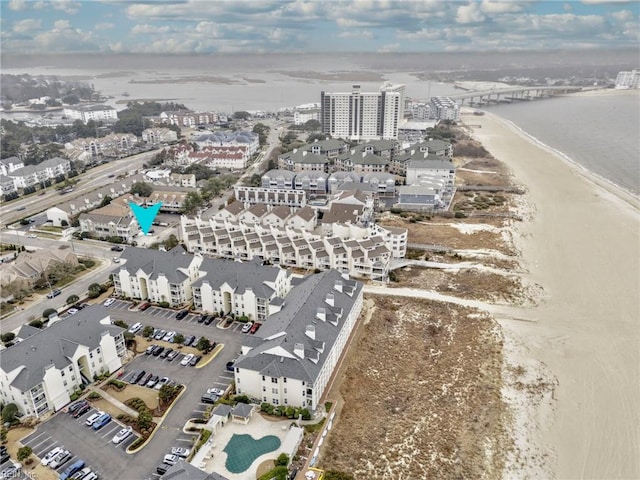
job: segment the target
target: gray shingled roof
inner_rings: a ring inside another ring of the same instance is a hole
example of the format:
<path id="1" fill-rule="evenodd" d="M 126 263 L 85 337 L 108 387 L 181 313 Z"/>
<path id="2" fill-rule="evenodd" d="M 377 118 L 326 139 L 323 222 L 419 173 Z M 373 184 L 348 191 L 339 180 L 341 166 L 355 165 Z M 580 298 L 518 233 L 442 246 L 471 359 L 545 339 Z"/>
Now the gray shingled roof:
<path id="1" fill-rule="evenodd" d="M 169 282 L 175 284 L 183 282 L 188 276 L 178 269 L 187 269 L 193 260 L 194 256 L 185 252 L 181 246 L 178 246 L 168 252 L 156 250 L 131 247 L 127 247 L 120 257 L 128 262 L 120 267 L 126 270 L 131 275 L 135 276 L 136 272 L 141 269 L 152 279 L 157 279 L 160 273 L 164 274 Z"/>
<path id="2" fill-rule="evenodd" d="M 206 272 L 205 276 L 194 282 L 193 287 L 200 288 L 205 280 L 215 290 L 219 289 L 222 285 L 227 284 L 238 294 L 243 295 L 248 288 L 251 288 L 256 296 L 260 298 L 271 298 L 274 292 L 272 288 L 265 283 L 274 283 L 278 275 L 282 269 L 277 266 L 264 266 L 255 261 L 245 262 L 239 262 L 231 260 L 210 258 L 204 258 L 203 262 L 200 267 L 200 271 Z"/>
<path id="3" fill-rule="evenodd" d="M 437 159 L 433 159 L 431 158 L 418 160 L 414 159 L 410 160 L 407 165 L 407 168 L 434 169 L 438 169 L 455 170 L 455 167 L 452 162 L 447 160 L 443 160 L 441 157 L 437 157 Z"/>
<path id="4" fill-rule="evenodd" d="M 245 403 L 237 403 L 235 407 L 232 410 L 232 415 L 245 418 L 249 417 L 253 409 L 254 408 L 250 405 Z"/>
<path id="5" fill-rule="evenodd" d="M 344 324 L 344 319 L 349 315 L 362 288 L 362 283 L 346 279 L 336 270 L 328 270 L 318 274 L 310 275 L 294 286 L 287 296 L 283 308 L 278 312 L 270 316 L 255 336 L 263 339 L 263 343 L 239 358 L 235 365 L 238 368 L 253 370 L 264 376 L 294 378 L 315 384 L 316 379 Z M 284 350 L 290 355 L 284 357 L 265 352 L 277 347 Z M 294 355 L 295 344 L 302 344 L 304 351 L 304 359 Z M 317 318 L 318 308 L 323 308 L 328 319 L 324 321 Z M 307 326 L 315 327 L 315 340 L 306 335 Z M 334 297 L 334 308 L 324 301 L 330 292 Z M 334 287 L 338 281 L 343 283 L 343 293 L 337 291 Z M 347 290 L 351 292 L 351 296 L 347 295 Z M 338 318 L 340 311 L 343 315 Z"/>
<path id="6" fill-rule="evenodd" d="M 326 139 L 324 140 L 318 140 L 314 142 L 300 147 L 299 150 L 305 150 L 310 151 L 314 147 L 320 147 L 321 151 L 325 151 L 343 148 L 343 147 L 347 146 L 345 142 L 335 139 Z"/>
<path id="7" fill-rule="evenodd" d="M 22 366 L 22 370 L 12 383 L 13 386 L 24 392 L 41 383 L 43 379 L 45 369 L 52 364 L 59 369 L 67 367 L 71 363 L 67 356 L 73 354 L 79 345 L 87 346 L 92 350 L 98 347 L 103 332 L 109 332 L 113 337 L 119 334 L 125 329 L 112 325 L 101 324 L 100 321 L 109 315 L 108 309 L 100 305 L 94 305 L 80 311 L 73 316 L 59 321 L 47 328 L 41 330 L 2 352 L 2 369 L 6 372 L 10 372 Z"/>
<path id="8" fill-rule="evenodd" d="M 165 473 L 160 478 L 160 480 L 228 480 L 227 478 L 215 472 L 209 473 L 199 469 L 184 460 L 181 457 L 173 466 L 169 467 Z"/>

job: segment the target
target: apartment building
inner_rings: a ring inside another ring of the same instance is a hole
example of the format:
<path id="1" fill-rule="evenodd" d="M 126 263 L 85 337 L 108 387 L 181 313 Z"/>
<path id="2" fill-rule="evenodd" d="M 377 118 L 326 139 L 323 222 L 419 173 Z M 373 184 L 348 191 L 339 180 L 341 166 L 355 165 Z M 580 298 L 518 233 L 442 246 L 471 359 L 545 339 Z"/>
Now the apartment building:
<path id="1" fill-rule="evenodd" d="M 168 252 L 131 247 L 127 247 L 120 257 L 122 263 L 117 271 L 113 273 L 113 280 L 116 295 L 123 297 L 150 301 L 156 303 L 165 302 L 174 307 L 178 307 L 186 304 L 192 300 L 192 284 L 200 277 L 200 267 L 203 257 L 187 254 L 180 245 Z"/>
<path id="2" fill-rule="evenodd" d="M 81 138 L 65 144 L 66 154 L 80 160 L 89 161 L 96 156 L 117 157 L 121 155 L 126 154 L 138 143 L 138 137 L 132 134 L 120 133 L 114 133 L 98 138 Z"/>
<path id="3" fill-rule="evenodd" d="M 248 337 L 242 347 L 242 354 L 234 364 L 234 374 L 237 393 L 276 405 L 303 407 L 313 411 L 323 407 L 322 401 L 325 390 L 343 352 L 361 311 L 363 302 L 363 285 L 333 269 L 305 278 L 290 291 L 280 310 L 268 317 L 256 335 Z"/>
<path id="4" fill-rule="evenodd" d="M 109 122 L 114 122 L 118 120 L 117 110 L 113 107 L 106 105 L 87 105 L 83 106 L 68 106 L 64 108 L 64 114 L 65 116 L 74 120 L 81 120 L 84 124 L 91 120 Z"/>
<path id="5" fill-rule="evenodd" d="M 154 145 L 159 144 L 177 141 L 177 132 L 168 128 L 164 127 L 149 128 L 142 131 L 142 141 L 146 143 Z"/>
<path id="6" fill-rule="evenodd" d="M 263 175 L 263 187 L 254 187 L 234 186 L 234 195 L 236 199 L 244 204 L 253 204 L 262 203 L 273 206 L 280 205 L 287 205 L 293 207 L 302 207 L 306 205 L 306 192 L 303 190 L 294 190 L 291 188 L 284 188 L 270 187 L 271 183 L 271 174 L 265 179 Z M 280 181 L 276 176 L 274 179 L 274 185 L 278 185 Z M 276 171 L 272 169 L 268 174 Z M 284 185 L 284 177 L 281 177 Z M 264 187 L 265 182 L 268 187 Z"/>
<path id="7" fill-rule="evenodd" d="M 357 152 L 353 149 L 351 152 L 338 156 L 335 161 L 335 166 L 338 171 L 345 172 L 354 172 L 358 174 L 363 174 L 385 172 L 389 170 L 389 160 L 375 154 L 364 151 Z"/>
<path id="8" fill-rule="evenodd" d="M 272 305 L 280 305 L 291 288 L 291 273 L 277 266 L 263 266 L 260 260 L 248 262 L 239 262 L 231 260 L 205 258 L 200 266 L 200 278 L 192 284 L 194 307 L 198 310 L 207 313 L 233 313 L 238 316 L 245 316 L 252 320 L 264 321 L 274 310 Z"/>
<path id="9" fill-rule="evenodd" d="M 353 85 L 351 92 L 321 92 L 321 117 L 322 131 L 334 137 L 344 138 L 358 141 L 376 139 L 397 139 L 398 133 L 398 126 L 404 115 L 404 85 L 396 85 L 386 82 L 378 92 L 371 93 L 361 92 L 361 85 Z"/>
<path id="10" fill-rule="evenodd" d="M 460 121 L 460 106 L 454 101 L 451 98 L 442 96 L 437 96 L 430 99 L 431 114 L 433 118 L 441 120 Z"/>
<path id="11" fill-rule="evenodd" d="M 7 173 L 7 177 L 12 178 L 16 189 L 37 185 L 46 180 L 53 179 L 61 175 L 65 175 L 70 172 L 71 168 L 70 161 L 59 157 L 55 157 L 44 161 L 37 165 L 29 165 L 19 168 Z"/>
<path id="12" fill-rule="evenodd" d="M 0 159 L 0 175 L 5 176 L 15 171 L 24 167 L 24 162 L 17 157 L 14 156 L 3 159 Z"/>
<path id="13" fill-rule="evenodd" d="M 140 228 L 130 209 L 125 203 L 114 202 L 110 204 L 94 210 L 90 213 L 80 213 L 79 218 L 80 232 L 89 233 L 93 236 L 99 238 L 118 237 L 122 238 L 124 242 L 133 242 L 140 232 Z"/>
<path id="14" fill-rule="evenodd" d="M 640 70 L 632 70 L 630 71 L 620 71 L 617 76 L 615 82 L 615 89 L 636 89 L 640 88 Z"/>
<path id="15" fill-rule="evenodd" d="M 278 160 L 278 165 L 279 169 L 294 172 L 311 171 L 328 172 L 331 161 L 327 156 L 310 152 L 306 150 L 295 149 L 291 152 L 289 152 L 279 155 Z"/>
<path id="16" fill-rule="evenodd" d="M 18 343 L 2 351 L 2 361 L 0 365 L 0 403 L 15 403 L 22 415 L 38 417 L 58 411 L 70 402 L 71 395 L 83 385 L 89 384 L 95 375 L 113 372 L 120 368 L 126 351 L 123 329 L 112 324 L 107 310 L 103 306 L 95 305 L 80 311 L 73 316 L 56 322 L 44 329 L 38 329 L 24 324 L 17 335 Z"/>
<path id="17" fill-rule="evenodd" d="M 256 153 L 259 148 L 259 136 L 255 133 L 248 131 L 243 131 L 239 130 L 234 132 L 226 132 L 218 131 L 208 134 L 199 135 L 191 140 L 201 149 L 205 147 L 215 147 L 232 146 L 230 147 L 245 146 L 248 150 L 250 156 Z"/>
<path id="18" fill-rule="evenodd" d="M 195 112 L 188 110 L 181 110 L 177 111 L 165 111 L 160 114 L 159 119 L 161 123 L 176 125 L 182 127 L 194 127 L 200 125 L 207 125 L 216 123 L 221 120 L 219 115 L 214 112 Z"/>

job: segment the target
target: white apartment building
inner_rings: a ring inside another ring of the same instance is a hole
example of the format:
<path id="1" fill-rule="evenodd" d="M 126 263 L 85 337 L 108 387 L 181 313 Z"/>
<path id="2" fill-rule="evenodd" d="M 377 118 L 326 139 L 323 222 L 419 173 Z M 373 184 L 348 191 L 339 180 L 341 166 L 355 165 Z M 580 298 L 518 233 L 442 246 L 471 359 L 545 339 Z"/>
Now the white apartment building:
<path id="1" fill-rule="evenodd" d="M 177 132 L 168 128 L 164 127 L 149 128 L 142 131 L 142 138 L 143 142 L 151 144 L 157 144 L 170 142 L 177 141 Z"/>
<path id="2" fill-rule="evenodd" d="M 11 173 L 19 169 L 24 167 L 24 162 L 17 157 L 13 156 L 0 160 L 0 175 L 6 176 Z"/>
<path id="3" fill-rule="evenodd" d="M 50 412 L 56 412 L 70 402 L 70 396 L 82 386 L 93 381 L 94 375 L 113 372 L 121 367 L 126 348 L 122 328 L 112 325 L 108 312 L 103 306 L 95 305 L 82 310 L 71 317 L 56 322 L 42 330 L 26 325 L 21 328 L 17 336 L 20 341 L 3 351 L 0 366 L 0 400 L 1 404 L 14 403 L 24 416 L 41 417 Z"/>
<path id="4" fill-rule="evenodd" d="M 404 115 L 404 85 L 394 85 L 387 82 L 381 87 L 379 92 L 361 92 L 361 85 L 353 85 L 352 92 L 321 92 L 321 117 L 322 131 L 334 137 L 344 138 L 358 141 L 376 139 L 397 139 L 398 131 L 398 126 Z"/>
<path id="5" fill-rule="evenodd" d="M 138 142 L 138 138 L 134 134 L 114 133 L 100 138 L 81 138 L 65 144 L 66 154 L 82 160 L 90 160 L 92 157 L 100 155 L 113 157 L 128 153 Z"/>
<path id="6" fill-rule="evenodd" d="M 234 197 L 244 204 L 264 204 L 276 206 L 277 205 L 287 205 L 293 207 L 304 207 L 307 202 L 305 190 L 295 190 L 291 188 L 281 188 L 271 187 L 271 181 L 269 176 L 266 181 L 263 175 L 263 183 L 267 182 L 267 187 L 256 187 L 234 186 Z M 278 180 L 274 178 L 274 184 L 278 185 Z M 287 175 L 292 172 L 286 172 Z"/>
<path id="7" fill-rule="evenodd" d="M 248 150 L 250 156 L 256 153 L 259 148 L 259 136 L 255 133 L 248 131 L 225 132 L 219 131 L 208 134 L 199 135 L 192 140 L 199 148 L 210 147 L 215 147 L 232 146 L 230 147 L 245 146 Z"/>
<path id="8" fill-rule="evenodd" d="M 117 110 L 113 107 L 106 105 L 89 105 L 85 106 L 68 106 L 64 108 L 64 115 L 69 118 L 76 120 L 80 120 L 84 123 L 86 123 L 90 120 L 98 121 L 113 122 L 117 121 L 118 117 L 117 114 Z"/>
<path id="9" fill-rule="evenodd" d="M 418 155 L 414 155 L 413 158 L 406 163 L 406 185 L 434 184 L 435 183 L 442 184 L 444 189 L 453 189 L 455 181 L 455 167 L 451 161 L 445 158 L 435 157 L 425 155 L 422 159 Z"/>
<path id="10" fill-rule="evenodd" d="M 640 88 L 640 70 L 633 70 L 631 71 L 623 71 L 619 72 L 616 78 L 615 83 L 615 89 L 636 89 Z"/>
<path id="11" fill-rule="evenodd" d="M 60 175 L 66 175 L 71 169 L 70 161 L 66 159 L 56 157 L 47 160 L 37 165 L 28 165 L 17 169 L 7 173 L 7 177 L 12 178 L 14 182 L 15 188 L 25 188 L 31 186 L 37 185 L 45 180 L 52 179 Z"/>
<path id="12" fill-rule="evenodd" d="M 186 304 L 192 300 L 192 285 L 200 276 L 200 268 L 203 258 L 185 253 L 180 245 L 168 252 L 163 252 L 157 250 L 127 247 L 120 257 L 122 263 L 119 270 L 113 273 L 113 279 L 116 295 L 123 297 L 150 301 L 156 303 L 167 302 L 173 307 L 178 307 Z"/>
<path id="13" fill-rule="evenodd" d="M 279 305 L 291 288 L 291 273 L 286 270 L 276 266 L 263 266 L 261 261 L 245 262 L 240 262 L 229 260 L 205 258 L 200 266 L 201 278 L 192 285 L 193 293 L 194 307 L 205 313 L 233 313 L 238 316 L 246 316 L 251 320 L 263 321 L 275 310 L 271 303 Z"/>
<path id="14" fill-rule="evenodd" d="M 114 214 L 110 213 L 115 209 L 115 205 L 107 205 L 109 206 L 97 209 L 91 213 L 81 213 L 79 217 L 80 231 L 89 233 L 98 238 L 119 237 L 126 242 L 134 241 L 140 232 L 140 227 L 128 208 L 124 212 L 120 211 Z"/>
<path id="15" fill-rule="evenodd" d="M 361 311 L 363 302 L 363 285 L 333 269 L 306 277 L 289 292 L 279 311 L 269 316 L 255 335 L 247 337 L 242 347 L 242 354 L 234 365 L 236 392 L 275 405 L 303 407 L 313 411 L 321 407 L 325 389 L 343 353 Z"/>
<path id="16" fill-rule="evenodd" d="M 294 111 L 294 125 L 303 125 L 308 121 L 313 120 L 320 121 L 320 116 L 321 112 L 320 108 L 315 108 L 317 109 L 299 110 Z"/>
<path id="17" fill-rule="evenodd" d="M 438 96 L 430 98 L 431 112 L 432 117 L 439 120 L 443 120 L 460 121 L 460 106 L 449 97 Z"/>

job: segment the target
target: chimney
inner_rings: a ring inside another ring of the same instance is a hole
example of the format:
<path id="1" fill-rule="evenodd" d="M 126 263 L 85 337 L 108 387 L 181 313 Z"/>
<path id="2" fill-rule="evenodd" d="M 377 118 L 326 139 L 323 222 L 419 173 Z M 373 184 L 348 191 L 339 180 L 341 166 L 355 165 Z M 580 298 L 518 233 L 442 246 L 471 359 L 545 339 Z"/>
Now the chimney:
<path id="1" fill-rule="evenodd" d="M 330 306 L 334 306 L 334 296 L 332 293 L 328 293 L 326 297 L 326 303 L 330 305 Z"/>
<path id="2" fill-rule="evenodd" d="M 315 326 L 313 325 L 308 325 L 306 326 L 305 335 L 308 337 L 314 340 L 315 340 Z"/>
<path id="3" fill-rule="evenodd" d="M 304 359 L 304 345 L 301 343 L 295 343 L 294 347 L 294 351 L 293 353 L 297 356 L 302 359 Z"/>

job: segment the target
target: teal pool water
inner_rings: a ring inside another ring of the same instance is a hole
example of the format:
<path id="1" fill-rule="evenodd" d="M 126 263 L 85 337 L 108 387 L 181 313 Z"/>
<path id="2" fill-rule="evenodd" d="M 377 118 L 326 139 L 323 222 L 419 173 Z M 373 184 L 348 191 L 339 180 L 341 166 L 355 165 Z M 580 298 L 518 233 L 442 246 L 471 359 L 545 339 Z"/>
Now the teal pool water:
<path id="1" fill-rule="evenodd" d="M 227 453 L 227 459 L 224 465 L 228 471 L 234 473 L 241 473 L 245 471 L 249 468 L 256 458 L 264 454 L 280 448 L 281 442 L 278 437 L 271 435 L 263 437 L 257 440 L 251 436 L 246 434 L 234 434 L 225 447 L 223 451 Z"/>

